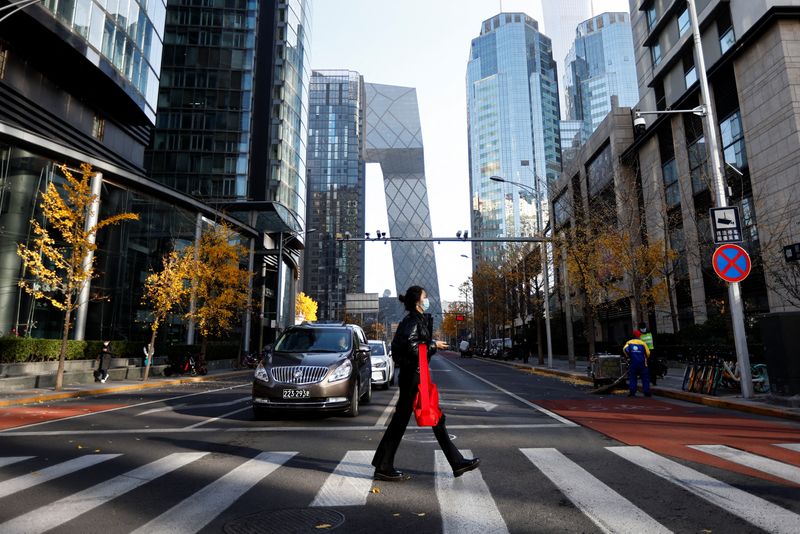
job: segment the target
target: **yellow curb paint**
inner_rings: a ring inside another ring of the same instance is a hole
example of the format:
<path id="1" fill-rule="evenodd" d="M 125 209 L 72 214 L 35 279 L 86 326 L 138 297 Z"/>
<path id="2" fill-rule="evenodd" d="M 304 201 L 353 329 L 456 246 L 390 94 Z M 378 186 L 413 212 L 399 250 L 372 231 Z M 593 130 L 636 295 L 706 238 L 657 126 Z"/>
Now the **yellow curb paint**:
<path id="1" fill-rule="evenodd" d="M 172 385 L 178 385 L 188 383 L 202 382 L 215 379 L 237 376 L 252 373 L 251 369 L 225 373 L 195 377 L 184 378 L 158 382 L 151 382 L 104 388 L 100 389 L 82 390 L 71 392 L 55 393 L 0 401 L 0 407 L 31 404 L 70 398 L 75 398 L 108 394 L 113 393 L 147 389 Z"/>

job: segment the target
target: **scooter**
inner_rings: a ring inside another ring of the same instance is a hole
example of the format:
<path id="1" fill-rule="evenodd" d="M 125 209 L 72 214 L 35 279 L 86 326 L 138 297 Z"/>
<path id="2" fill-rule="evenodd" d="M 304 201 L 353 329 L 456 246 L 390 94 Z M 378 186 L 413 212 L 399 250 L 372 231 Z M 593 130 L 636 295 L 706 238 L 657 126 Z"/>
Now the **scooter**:
<path id="1" fill-rule="evenodd" d="M 198 367 L 193 356 L 189 355 L 188 358 L 179 356 L 175 357 L 171 356 L 169 365 L 164 370 L 164 376 L 181 375 L 185 374 L 198 375 L 207 375 L 207 368 L 203 366 Z"/>

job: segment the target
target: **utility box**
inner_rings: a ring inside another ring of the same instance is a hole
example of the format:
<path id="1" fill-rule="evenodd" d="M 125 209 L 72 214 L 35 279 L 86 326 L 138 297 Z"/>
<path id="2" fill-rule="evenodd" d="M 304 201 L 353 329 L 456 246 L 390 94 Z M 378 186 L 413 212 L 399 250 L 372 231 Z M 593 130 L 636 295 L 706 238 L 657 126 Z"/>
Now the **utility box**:
<path id="1" fill-rule="evenodd" d="M 770 385 L 770 389 L 773 394 L 788 396 L 800 394 L 800 334 L 800 312 L 783 312 L 766 314 L 760 317 L 760 325 Z"/>

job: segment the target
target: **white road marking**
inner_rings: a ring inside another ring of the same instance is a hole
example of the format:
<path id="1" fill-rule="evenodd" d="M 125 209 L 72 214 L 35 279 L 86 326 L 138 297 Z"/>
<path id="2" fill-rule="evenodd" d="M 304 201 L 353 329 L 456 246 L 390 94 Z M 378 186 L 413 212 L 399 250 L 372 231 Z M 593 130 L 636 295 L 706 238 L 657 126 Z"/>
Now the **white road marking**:
<path id="1" fill-rule="evenodd" d="M 628 533 L 633 534 L 656 533 L 670 533 L 670 531 L 628 500 L 602 482 L 554 448 L 525 448 L 520 450 L 543 474 L 549 478 L 568 499 L 605 533 Z"/>
<path id="2" fill-rule="evenodd" d="M 394 394 L 391 400 L 384 410 L 381 415 L 378 419 L 374 426 L 377 427 L 384 427 L 397 403 L 400 393 L 398 388 Z"/>
<path id="3" fill-rule="evenodd" d="M 189 409 L 193 410 L 207 408 L 221 407 L 230 406 L 251 400 L 253 396 L 246 396 L 226 402 L 222 402 L 202 404 L 181 403 L 181 404 L 173 406 L 165 406 L 148 410 L 135 414 L 135 417 L 166 411 L 173 411 L 181 409 Z"/>
<path id="4" fill-rule="evenodd" d="M 228 416 L 248 410 L 252 409 L 251 405 L 245 407 L 234 410 L 213 418 L 209 418 L 194 424 L 185 428 L 190 429 L 198 428 L 207 424 L 223 419 L 227 418 Z"/>
<path id="5" fill-rule="evenodd" d="M 441 361 L 453 366 L 457 368 L 461 371 L 472 376 L 520 402 L 568 426 L 577 427 L 577 424 L 565 418 L 558 415 L 553 412 L 524 399 L 517 395 L 475 374 L 452 362 L 442 359 Z"/>
<path id="6" fill-rule="evenodd" d="M 439 404 L 442 406 L 462 407 L 473 408 L 478 408 L 483 409 L 487 412 L 491 411 L 498 406 L 490 402 L 482 401 L 478 399 L 473 401 L 467 400 L 440 400 Z"/>
<path id="7" fill-rule="evenodd" d="M 800 515 L 780 507 L 766 500 L 741 490 L 676 462 L 663 457 L 643 448 L 635 446 L 606 447 L 608 450 L 651 472 L 673 483 L 732 514 L 772 534 L 796 534 L 800 523 Z"/>
<path id="8" fill-rule="evenodd" d="M 792 465 L 723 445 L 690 445 L 689 447 L 696 450 L 707 453 L 731 462 L 751 468 L 800 485 L 800 468 Z"/>
<path id="9" fill-rule="evenodd" d="M 2 467 L 16 463 L 33 458 L 33 456 L 18 456 L 16 457 L 0 457 L 0 467 Z"/>
<path id="10" fill-rule="evenodd" d="M 120 454 L 96 454 L 92 455 L 86 455 L 21 476 L 0 482 L 0 498 L 28 489 L 32 487 L 74 472 L 120 456 Z"/>
<path id="11" fill-rule="evenodd" d="M 14 427 L 0 430 L 0 435 L 7 433 L 16 429 L 25 428 L 29 428 L 56 422 L 61 422 L 74 419 L 121 410 L 133 408 L 152 404 L 185 398 L 221 391 L 251 386 L 251 384 L 243 384 L 188 394 L 172 397 L 112 408 L 105 410 L 82 414 L 30 424 L 19 427 Z"/>
<path id="12" fill-rule="evenodd" d="M 312 427 L 261 427 L 257 426 L 247 427 L 209 427 L 189 428 L 185 427 L 171 428 L 106 429 L 102 430 L 27 431 L 0 434 L 0 438 L 43 436 L 109 435 L 144 434 L 175 433 L 203 433 L 210 432 L 239 433 L 283 432 L 317 432 L 350 431 L 356 432 L 385 430 L 386 426 L 341 426 L 328 425 Z M 550 423 L 536 423 L 534 424 L 481 424 L 447 425 L 449 430 L 513 429 L 562 428 L 575 428 L 576 424 Z M 413 428 L 413 424 L 409 424 L 409 428 Z"/>
<path id="13" fill-rule="evenodd" d="M 74 494 L 20 516 L 0 525 L 0 532 L 11 534 L 26 534 L 41 533 L 59 526 L 155 479 L 171 472 L 208 454 L 207 452 L 195 452 L 191 453 L 175 453 Z"/>
<path id="14" fill-rule="evenodd" d="M 203 528 L 250 489 L 293 457 L 298 452 L 263 452 L 254 458 L 245 462 L 184 500 L 159 516 L 134 531 L 135 534 L 167 533 L 195 533 Z"/>
<path id="15" fill-rule="evenodd" d="M 777 446 L 790 450 L 797 452 L 800 452 L 800 443 L 783 443 L 781 444 L 774 444 Z"/>
<path id="16" fill-rule="evenodd" d="M 371 460 L 374 455 L 374 451 L 348 451 L 333 473 L 329 475 L 310 506 L 314 507 L 353 506 L 365 505 L 372 486 L 374 468 L 371 464 Z"/>
<path id="17" fill-rule="evenodd" d="M 453 475 L 452 469 L 442 451 L 435 450 L 435 480 L 436 492 L 442 518 L 442 534 L 496 534 L 508 533 L 507 527 L 479 470 L 473 470 L 456 479 Z M 461 450 L 465 457 L 472 457 L 471 450 Z"/>

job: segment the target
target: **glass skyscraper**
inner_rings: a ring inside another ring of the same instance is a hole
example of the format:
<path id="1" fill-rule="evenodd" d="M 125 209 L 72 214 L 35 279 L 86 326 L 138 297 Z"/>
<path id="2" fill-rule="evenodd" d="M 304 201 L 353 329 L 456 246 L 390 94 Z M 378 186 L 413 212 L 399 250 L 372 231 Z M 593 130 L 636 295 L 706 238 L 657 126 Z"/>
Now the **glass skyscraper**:
<path id="1" fill-rule="evenodd" d="M 619 105 L 623 107 L 634 107 L 639 99 L 632 34 L 629 14 L 622 12 L 604 13 L 580 23 L 577 27 L 574 42 L 566 59 L 566 68 L 563 79 L 567 100 L 567 120 L 581 121 L 583 125 L 581 136 L 586 140 L 611 109 L 610 97 L 616 95 L 619 99 Z"/>
<path id="2" fill-rule="evenodd" d="M 541 195 L 546 198 L 546 186 L 559 176 L 561 168 L 559 106 L 555 63 L 553 58 L 550 39 L 539 31 L 537 21 L 522 13 L 502 13 L 483 22 L 480 36 L 472 40 L 466 79 L 467 90 L 472 228 L 473 237 L 528 236 L 536 234 L 536 199 L 511 184 L 492 181 L 489 177 L 496 176 L 536 188 L 536 174 L 541 178 Z M 497 262 L 501 246 L 474 243 L 473 256 L 476 261 Z M 539 204 L 545 219 L 547 210 Z"/>
<path id="3" fill-rule="evenodd" d="M 307 214 L 306 219 L 308 227 L 315 230 L 307 234 L 304 258 L 303 291 L 318 302 L 317 317 L 321 320 L 344 320 L 346 293 L 364 293 L 364 242 L 341 243 L 335 240 L 348 232 L 355 237 L 364 236 L 365 214 L 364 108 L 365 103 L 363 78 L 355 71 L 314 71 L 311 76 L 310 93 L 308 150 L 306 159 L 308 186 Z"/>

